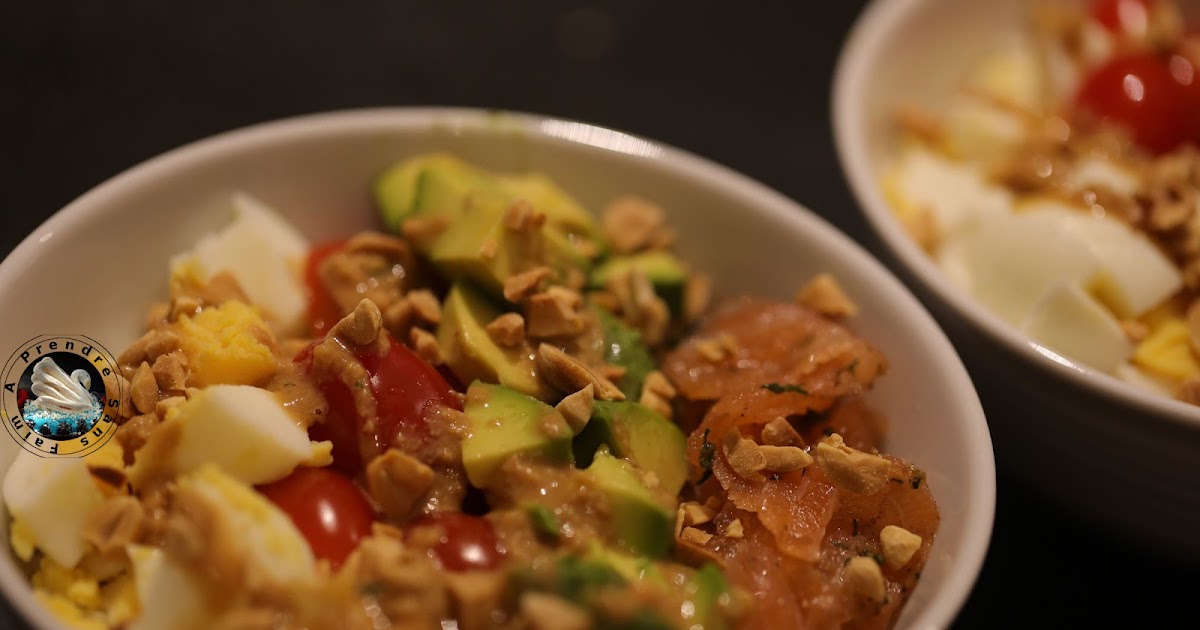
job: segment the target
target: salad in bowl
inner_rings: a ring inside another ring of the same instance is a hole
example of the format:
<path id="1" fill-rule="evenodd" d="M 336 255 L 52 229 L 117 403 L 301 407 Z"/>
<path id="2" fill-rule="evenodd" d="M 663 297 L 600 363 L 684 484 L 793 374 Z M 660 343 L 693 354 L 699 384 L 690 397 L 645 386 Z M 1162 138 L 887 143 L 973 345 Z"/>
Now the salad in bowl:
<path id="1" fill-rule="evenodd" d="M 687 227 L 666 204 L 622 190 L 588 206 L 565 185 L 535 169 L 488 168 L 488 151 L 457 151 L 453 138 L 355 172 L 377 220 L 361 229 L 336 226 L 337 213 L 319 215 L 335 229 L 319 230 L 268 185 L 212 196 L 203 231 L 183 230 L 171 238 L 185 243 L 157 262 L 161 280 L 140 307 L 134 339 L 116 351 L 113 437 L 82 457 L 53 457 L 20 449 L 2 479 L 7 541 L 32 603 L 68 628 L 607 628 L 892 627 L 913 607 L 946 595 L 918 588 L 947 569 L 929 563 L 981 517 L 974 502 L 990 500 L 990 475 L 947 475 L 942 467 L 889 453 L 895 430 L 877 399 L 894 370 L 891 359 L 856 324 L 876 299 L 863 300 L 844 276 L 814 268 L 782 293 L 718 283 L 687 255 Z M 965 585 L 946 586 L 952 600 L 931 614 L 952 616 L 980 561 L 987 524 L 971 530 Z M 959 419 L 949 418 L 939 439 L 955 439 Z M 980 415 L 968 423 L 986 439 Z"/>

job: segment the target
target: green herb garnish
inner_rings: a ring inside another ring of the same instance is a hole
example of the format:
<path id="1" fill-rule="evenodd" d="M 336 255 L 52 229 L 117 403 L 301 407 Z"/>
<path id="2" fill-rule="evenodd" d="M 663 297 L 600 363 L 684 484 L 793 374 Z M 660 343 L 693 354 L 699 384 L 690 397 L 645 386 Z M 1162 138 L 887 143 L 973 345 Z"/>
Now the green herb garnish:
<path id="1" fill-rule="evenodd" d="M 805 389 L 797 385 L 774 383 L 768 383 L 770 384 L 763 385 L 762 388 L 777 394 L 789 392 L 798 393 L 806 396 L 809 392 Z"/>
<path id="2" fill-rule="evenodd" d="M 699 455 L 699 464 L 703 471 L 698 483 L 704 483 L 712 474 L 713 461 L 715 453 L 715 445 L 708 440 L 711 429 L 706 428 L 703 435 L 703 441 Z"/>
<path id="3" fill-rule="evenodd" d="M 556 540 L 561 536 L 561 525 L 555 513 L 546 506 L 538 504 L 534 504 L 527 507 L 531 521 L 536 532 L 539 536 L 551 539 Z"/>

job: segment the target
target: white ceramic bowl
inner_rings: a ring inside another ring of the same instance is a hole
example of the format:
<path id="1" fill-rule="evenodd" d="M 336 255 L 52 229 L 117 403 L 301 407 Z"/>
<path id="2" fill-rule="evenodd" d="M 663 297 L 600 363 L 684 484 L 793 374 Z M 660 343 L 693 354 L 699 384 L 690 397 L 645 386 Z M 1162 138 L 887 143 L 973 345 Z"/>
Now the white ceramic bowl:
<path id="1" fill-rule="evenodd" d="M 137 336 L 149 303 L 165 294 L 166 260 L 230 218 L 223 205 L 233 190 L 245 190 L 276 207 L 314 241 L 330 239 L 378 225 L 368 194 L 371 177 L 395 159 L 443 148 L 494 169 L 533 169 L 546 172 L 593 208 L 621 193 L 637 191 L 667 207 L 684 257 L 713 275 L 718 291 L 786 297 L 813 273 L 834 272 L 863 310 L 854 326 L 884 350 L 893 368 L 870 396 L 892 421 L 888 450 L 918 463 L 925 471 L 944 518 L 927 567 L 901 622 L 901 627 L 940 628 L 947 627 L 964 601 L 980 569 L 991 532 L 995 497 L 993 457 L 985 420 L 974 389 L 952 346 L 920 304 L 895 278 L 854 243 L 814 215 L 774 191 L 712 163 L 654 142 L 580 123 L 523 115 L 440 109 L 384 109 L 336 113 L 287 120 L 236 131 L 178 149 L 121 174 L 72 203 L 34 232 L 0 266 L 0 299 L 9 305 L 0 334 L 3 352 L 40 333 L 88 334 L 116 352 Z M 34 602 L 27 583 L 7 553 L 0 553 L 0 586 L 11 603 L 39 628 L 58 628 Z M 17 449 L 15 442 L 0 438 L 0 470 L 7 468 Z M 57 289 L 82 270 L 94 281 Z"/>
<path id="2" fill-rule="evenodd" d="M 1069 361 L 1029 341 L 958 288 L 908 236 L 881 193 L 881 174 L 895 153 L 894 111 L 901 104 L 940 108 L 968 69 L 984 54 L 1014 40 L 1024 26 L 1028 3 L 1003 0 L 874 0 L 863 13 L 848 38 L 837 67 L 833 98 L 836 147 L 849 184 L 897 272 L 929 306 L 962 355 L 985 403 L 1000 467 L 1016 474 L 1069 509 L 1134 541 L 1147 541 L 1175 553 L 1200 551 L 1200 444 L 1200 408 L 1151 394 L 1106 374 Z"/>

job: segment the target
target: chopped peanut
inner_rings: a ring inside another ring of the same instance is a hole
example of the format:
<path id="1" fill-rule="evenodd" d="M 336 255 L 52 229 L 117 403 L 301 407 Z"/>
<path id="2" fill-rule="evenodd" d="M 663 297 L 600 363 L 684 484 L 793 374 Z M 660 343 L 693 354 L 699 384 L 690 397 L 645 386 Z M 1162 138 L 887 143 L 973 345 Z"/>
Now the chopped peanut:
<path id="1" fill-rule="evenodd" d="M 714 536 L 694 527 L 686 527 L 681 530 L 680 539 L 687 542 L 702 546 L 707 544 Z"/>
<path id="2" fill-rule="evenodd" d="M 401 226 L 401 232 L 407 240 L 421 248 L 427 248 L 449 225 L 448 217 L 441 215 L 422 215 L 406 219 Z"/>
<path id="3" fill-rule="evenodd" d="M 553 270 L 546 266 L 538 266 L 523 272 L 512 275 L 505 279 L 503 287 L 503 293 L 506 300 L 518 304 L 541 290 L 543 283 L 553 275 Z"/>
<path id="4" fill-rule="evenodd" d="M 654 370 L 647 374 L 644 380 L 643 387 L 643 391 L 649 391 L 659 395 L 667 399 L 673 398 L 677 395 L 677 391 L 673 385 L 662 372 L 658 370 Z"/>
<path id="5" fill-rule="evenodd" d="M 159 400 L 159 388 L 151 367 L 148 363 L 142 362 L 131 380 L 130 387 L 130 397 L 137 410 L 143 413 L 153 413 Z"/>
<path id="6" fill-rule="evenodd" d="M 726 526 L 724 534 L 728 538 L 739 539 L 744 537 L 744 528 L 740 519 L 734 519 Z"/>
<path id="7" fill-rule="evenodd" d="M 529 298 L 526 311 L 527 333 L 531 337 L 542 338 L 578 335 L 586 329 L 586 323 L 580 312 L 583 302 L 578 292 L 562 287 L 552 286 L 545 291 L 535 294 Z"/>
<path id="8" fill-rule="evenodd" d="M 751 439 L 743 437 L 736 431 L 731 431 L 725 440 L 723 446 L 724 453 L 730 465 L 739 476 L 745 479 L 755 481 L 763 478 L 760 472 L 766 468 L 766 459 L 756 443 Z"/>
<path id="9" fill-rule="evenodd" d="M 124 550 L 127 545 L 137 541 L 146 515 L 142 505 L 136 498 L 128 495 L 117 495 L 107 500 L 89 515 L 82 528 L 81 536 L 103 554 L 116 550 Z"/>
<path id="10" fill-rule="evenodd" d="M 604 234 L 618 253 L 629 253 L 652 246 L 662 246 L 671 242 L 671 237 L 663 209 L 656 204 L 635 196 L 623 196 L 613 201 L 602 210 L 601 225 Z"/>
<path id="11" fill-rule="evenodd" d="M 415 352 L 428 363 L 435 365 L 443 363 L 443 356 L 439 345 L 436 338 L 433 334 L 426 330 L 418 328 L 412 328 L 410 331 L 410 341 Z"/>
<path id="12" fill-rule="evenodd" d="M 804 440 L 787 419 L 783 417 L 778 417 L 763 427 L 761 434 L 763 445 L 784 447 L 785 446 L 800 447 L 805 447 Z"/>
<path id="13" fill-rule="evenodd" d="M 356 346 L 366 346 L 375 342 L 382 327 L 382 314 L 378 306 L 370 300 L 362 299 L 352 312 L 333 325 L 328 334 Z"/>
<path id="14" fill-rule="evenodd" d="M 590 419 L 594 408 L 594 386 L 590 383 L 581 389 L 565 397 L 556 407 L 559 412 L 571 427 L 573 431 L 577 434 L 584 428 Z"/>
<path id="15" fill-rule="evenodd" d="M 683 309 L 685 321 L 692 322 L 696 320 L 707 310 L 712 298 L 712 286 L 711 281 L 707 276 L 700 274 L 693 274 L 688 278 L 684 293 L 684 305 Z"/>
<path id="16" fill-rule="evenodd" d="M 840 317 L 853 316 L 858 313 L 858 308 L 846 295 L 836 280 L 830 274 L 822 273 L 816 276 L 803 288 L 796 295 L 797 302 L 830 317 Z"/>
<path id="17" fill-rule="evenodd" d="M 765 470 L 778 473 L 790 472 L 804 468 L 813 462 L 812 456 L 800 448 L 792 446 L 774 446 L 764 445 L 758 447 L 766 462 Z"/>
<path id="18" fill-rule="evenodd" d="M 178 391 L 183 390 L 186 385 L 187 373 L 185 369 L 186 356 L 180 351 L 176 351 L 169 354 L 161 354 L 155 359 L 151 370 L 154 375 L 158 388 L 164 391 L 173 390 Z"/>
<path id="19" fill-rule="evenodd" d="M 898 569 L 907 564 L 922 544 L 921 537 L 901 527 L 893 525 L 887 525 L 880 531 L 880 538 L 883 558 L 890 568 Z"/>
<path id="20" fill-rule="evenodd" d="M 371 497 L 389 518 L 398 522 L 405 522 L 424 498 L 434 482 L 434 472 L 429 466 L 401 450 L 391 448 L 379 456 L 374 458 L 368 463 L 366 471 L 367 490 Z"/>
<path id="21" fill-rule="evenodd" d="M 862 452 L 845 445 L 841 436 L 836 433 L 817 444 L 815 451 L 815 460 L 837 488 L 859 494 L 872 495 L 882 489 L 888 478 L 891 468 L 891 462 L 884 457 Z"/>
<path id="22" fill-rule="evenodd" d="M 518 313 L 506 313 L 499 316 L 486 325 L 485 329 L 491 339 L 501 346 L 511 348 L 520 346 L 525 341 L 525 325 L 524 318 Z"/>
<path id="23" fill-rule="evenodd" d="M 611 381 L 597 374 L 577 359 L 549 344 L 543 343 L 538 347 L 536 362 L 539 372 L 549 385 L 564 393 L 574 393 L 590 384 L 594 386 L 594 396 L 600 400 L 624 400 L 625 396 Z"/>
<path id="24" fill-rule="evenodd" d="M 403 299 L 409 301 L 412 305 L 415 315 L 421 320 L 430 324 L 436 324 L 440 322 L 441 314 L 441 307 L 436 297 L 429 289 L 420 289 L 407 292 Z"/>
<path id="25" fill-rule="evenodd" d="M 715 513 L 697 502 L 689 502 L 681 505 L 681 509 L 684 513 L 684 525 L 700 525 L 711 521 Z"/>
<path id="26" fill-rule="evenodd" d="M 546 222 L 546 215 L 535 210 L 529 202 L 523 199 L 519 199 L 506 208 L 502 217 L 502 223 L 506 228 L 515 232 L 525 232 L 539 229 Z"/>
<path id="27" fill-rule="evenodd" d="M 858 597 L 876 604 L 883 603 L 886 593 L 886 585 L 879 564 L 871 558 L 863 556 L 851 558 L 845 569 L 845 582 L 851 593 Z"/>

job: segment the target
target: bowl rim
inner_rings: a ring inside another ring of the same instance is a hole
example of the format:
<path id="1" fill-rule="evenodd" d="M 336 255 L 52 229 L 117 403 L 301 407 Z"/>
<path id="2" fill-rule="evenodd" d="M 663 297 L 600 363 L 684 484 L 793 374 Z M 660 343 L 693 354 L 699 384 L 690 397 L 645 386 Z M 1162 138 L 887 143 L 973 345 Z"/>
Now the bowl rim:
<path id="1" fill-rule="evenodd" d="M 867 149 L 867 132 L 863 123 L 869 119 L 862 95 L 875 61 L 883 56 L 896 28 L 919 8 L 931 4 L 931 0 L 871 0 L 854 23 L 836 63 L 831 107 L 835 149 L 851 191 L 876 235 L 925 290 L 963 316 L 972 327 L 1013 354 L 1092 394 L 1114 398 L 1126 406 L 1141 410 L 1152 419 L 1191 429 L 1200 429 L 1200 407 L 1140 388 L 1117 377 L 1068 358 L 1027 338 L 1015 328 L 981 305 L 963 289 L 953 283 L 905 231 L 884 197 Z"/>
<path id="2" fill-rule="evenodd" d="M 995 459 L 983 409 L 968 373 L 952 344 L 927 309 L 893 274 L 861 246 L 804 205 L 739 172 L 682 149 L 606 127 L 553 116 L 516 111 L 457 107 L 381 107 L 337 110 L 283 118 L 240 127 L 187 143 L 145 160 L 109 178 L 66 205 L 37 227 L 0 263 L 0 289 L 11 274 L 19 274 L 37 255 L 38 245 L 52 237 L 55 229 L 108 206 L 108 212 L 118 211 L 109 201 L 169 173 L 179 172 L 253 148 L 281 142 L 364 131 L 419 132 L 441 128 L 493 129 L 498 133 L 517 130 L 547 142 L 586 146 L 654 162 L 655 166 L 687 180 L 711 181 L 745 199 L 770 218 L 797 224 L 820 239 L 833 242 L 849 264 L 865 268 L 879 281 L 874 289 L 910 316 L 911 325 L 920 332 L 946 374 L 946 386 L 954 392 L 966 445 L 972 454 L 965 471 L 968 503 L 960 507 L 963 517 L 959 548 L 952 551 L 953 564 L 939 590 L 928 599 L 925 611 L 911 622 L 915 628 L 948 628 L 963 606 L 979 576 L 991 540 L 996 498 Z M 11 606 L 28 622 L 46 630 L 61 630 L 56 618 L 31 598 L 17 598 L 15 590 L 29 583 L 11 559 L 0 560 L 0 589 Z M 494 125 L 498 114 L 504 121 L 504 127 Z"/>

